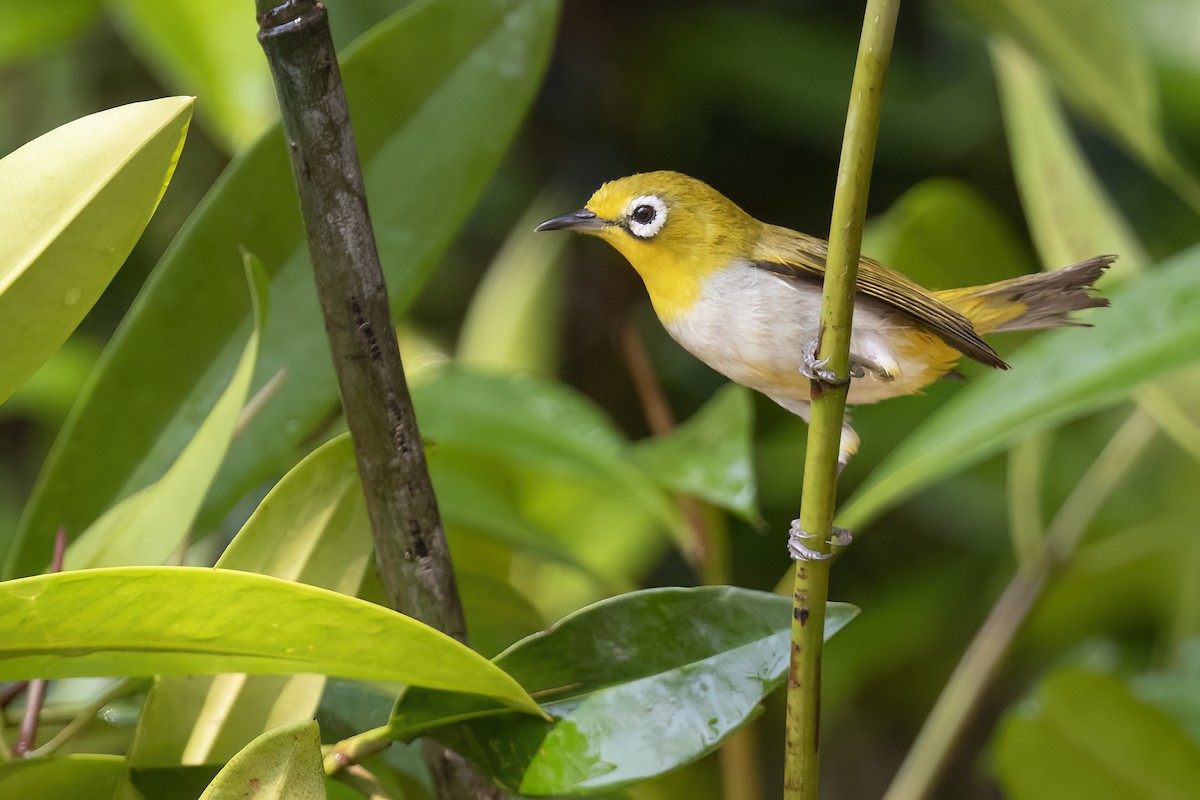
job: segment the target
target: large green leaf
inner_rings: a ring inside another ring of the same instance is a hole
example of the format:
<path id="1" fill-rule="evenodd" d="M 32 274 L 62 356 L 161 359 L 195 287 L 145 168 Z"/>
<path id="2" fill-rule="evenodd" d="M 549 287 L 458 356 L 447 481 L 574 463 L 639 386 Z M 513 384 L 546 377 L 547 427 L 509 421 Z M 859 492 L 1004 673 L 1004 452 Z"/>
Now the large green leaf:
<path id="1" fill-rule="evenodd" d="M 1074 263 L 1098 254 L 1120 254 L 1117 270 L 1126 275 L 1146 267 L 1148 257 L 1130 226 L 1088 164 L 1071 131 L 1057 97 L 1038 66 L 1021 47 L 1006 37 L 995 37 L 991 51 L 999 85 L 1014 170 L 1030 229 L 1045 265 L 1052 268 Z"/>
<path id="2" fill-rule="evenodd" d="M 635 450 L 635 459 L 664 486 L 698 497 L 735 513 L 753 523 L 760 522 L 752 450 L 753 426 L 753 406 L 749 392 L 742 387 L 731 384 L 722 388 L 696 413 L 667 436 L 640 442 Z"/>
<path id="3" fill-rule="evenodd" d="M 158 478 L 192 434 L 203 409 L 211 407 L 250 327 L 250 314 L 236 266 L 241 244 L 261 258 L 272 279 L 273 314 L 265 332 L 255 386 L 286 369 L 286 382 L 238 436 L 210 498 L 216 514 L 269 474 L 292 462 L 294 449 L 323 426 L 336 404 L 336 386 L 308 264 L 284 140 L 276 129 L 234 162 L 174 242 L 107 349 L 93 379 L 56 442 L 22 522 L 8 574 L 29 574 L 48 561 L 52 534 L 59 524 L 81 531 L 109 505 Z M 347 51 L 342 66 L 393 311 L 403 311 L 461 223 L 507 145 L 536 90 L 550 49 L 558 5 L 554 0 L 420 0 L 378 26 Z"/>
<path id="4" fill-rule="evenodd" d="M 377 605 L 323 589 L 240 571 L 177 567 L 137 567 L 74 571 L 37 576 L 0 583 L 0 619 L 5 621 L 0 643 L 0 680 L 125 675 L 178 675 L 244 672 L 255 674 L 319 673 L 348 678 L 397 681 L 439 689 L 477 693 L 524 710 L 536 711 L 536 705 L 512 678 L 457 641 L 413 619 Z"/>
<path id="5" fill-rule="evenodd" d="M 1155 270 L 1144 273 L 1112 298 L 1112 306 L 1089 317 L 1096 327 L 1065 329 L 1046 333 L 1013 356 L 1011 371 L 994 372 L 972 382 L 907 438 L 869 477 L 839 515 L 839 524 L 854 528 L 864 524 L 889 507 L 935 481 L 971 465 L 1027 435 L 1121 400 L 1141 385 L 1200 358 L 1200 248 L 1189 249 Z"/>
<path id="6" fill-rule="evenodd" d="M 72 755 L 25 760 L 15 760 L 0 764 L 0 798 L 37 798 L 69 798 L 73 800 L 110 800 L 125 770 L 124 758 L 105 755 Z"/>
<path id="7" fill-rule="evenodd" d="M 1039 690 L 1036 705 L 1010 714 L 998 732 L 995 745 L 995 767 L 1008 797 L 1017 800 L 1048 798 L 1100 800 L 1183 800 L 1194 797 L 1200 782 L 1200 748 L 1164 713 L 1135 699 L 1123 682 L 1114 677 L 1067 669 L 1048 677 Z"/>
<path id="8" fill-rule="evenodd" d="M 252 7 L 237 0 L 174 0 L 164 3 L 153 0 L 114 0 L 109 4 L 126 38 L 168 86 L 201 97 L 200 116 L 211 120 L 213 133 L 232 151 L 249 144 L 265 129 L 275 112 L 275 99 L 267 64 L 256 37 L 257 27 Z"/>
<path id="9" fill-rule="evenodd" d="M 173 173 L 191 117 L 193 98 L 172 97 L 118 107 L 73 121 L 42 136 L 0 160 L 0 186 L 4 186 L 5 228 L 0 241 L 0 403 L 7 399 L 63 343 L 95 303 L 135 244 L 153 213 Z"/>
<path id="10" fill-rule="evenodd" d="M 370 530 L 349 436 L 341 436 L 318 450 L 285 476 L 267 496 L 218 561 L 216 567 L 256 572 L 354 595 L 361 584 L 372 552 Z M 141 714 L 129 759 L 135 768 L 224 763 L 257 736 L 281 725 L 313 718 L 326 681 L 322 675 L 260 676 L 228 674 L 212 676 L 160 677 L 155 682 Z"/>
<path id="11" fill-rule="evenodd" d="M 246 253 L 245 268 L 255 311 L 255 327 L 245 345 L 234 375 L 192 440 L 161 479 L 125 499 L 110 509 L 71 543 L 64 561 L 64 569 L 71 569 L 163 563 L 185 543 L 195 517 L 228 449 L 247 396 L 256 361 L 261 332 L 267 314 L 266 277 L 257 259 Z"/>
<path id="12" fill-rule="evenodd" d="M 314 721 L 303 721 L 280 727 L 261 735 L 229 761 L 204 792 L 199 800 L 240 800 L 247 797 L 257 800 L 324 800 L 326 793 L 318 726 Z"/>
<path id="13" fill-rule="evenodd" d="M 555 721 L 530 724 L 490 703 L 421 690 L 409 690 L 396 706 L 390 726 L 392 735 L 405 739 L 446 724 L 467 722 L 440 730 L 435 735 L 474 759 L 511 789 L 529 795 L 570 794 L 613 789 L 672 770 L 707 753 L 756 713 L 762 699 L 781 684 L 788 665 L 792 605 L 789 598 L 732 587 L 660 588 L 622 595 L 581 610 L 508 649 L 494 660 L 538 697 Z M 851 606 L 835 603 L 829 605 L 825 637 L 832 636 L 858 612 Z"/>

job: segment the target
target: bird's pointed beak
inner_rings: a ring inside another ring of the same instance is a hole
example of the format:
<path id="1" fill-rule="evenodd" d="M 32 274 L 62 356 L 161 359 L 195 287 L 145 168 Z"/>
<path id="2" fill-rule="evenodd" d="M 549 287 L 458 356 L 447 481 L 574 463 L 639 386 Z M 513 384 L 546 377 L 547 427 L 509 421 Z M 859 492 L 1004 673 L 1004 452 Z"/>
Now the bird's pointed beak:
<path id="1" fill-rule="evenodd" d="M 559 230 L 594 231 L 602 229 L 610 223 L 606 220 L 599 217 L 593 212 L 585 208 L 558 216 L 543 222 L 535 228 L 536 232 Z"/>

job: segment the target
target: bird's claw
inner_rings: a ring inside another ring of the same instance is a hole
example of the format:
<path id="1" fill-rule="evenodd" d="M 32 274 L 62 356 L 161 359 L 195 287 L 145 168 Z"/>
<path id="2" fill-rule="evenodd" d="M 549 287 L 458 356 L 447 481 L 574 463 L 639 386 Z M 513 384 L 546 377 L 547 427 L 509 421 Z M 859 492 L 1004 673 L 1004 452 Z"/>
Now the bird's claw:
<path id="1" fill-rule="evenodd" d="M 832 387 L 838 387 L 848 385 L 850 379 L 841 377 L 831 370 L 825 369 L 829 361 L 828 357 L 822 360 L 817 357 L 818 341 L 814 338 L 806 344 L 803 350 L 803 357 L 800 369 L 801 374 L 813 381 L 817 381 Z"/>
<path id="2" fill-rule="evenodd" d="M 807 532 L 801 527 L 800 520 L 796 519 L 791 522 L 787 547 L 790 556 L 796 561 L 822 561 L 831 559 L 843 548 L 851 543 L 853 537 L 851 531 L 841 528 L 833 527 L 828 543 L 832 548 L 830 552 L 825 552 L 812 548 L 805 544 L 804 540 L 811 540 L 819 538 L 819 534 L 812 534 Z"/>

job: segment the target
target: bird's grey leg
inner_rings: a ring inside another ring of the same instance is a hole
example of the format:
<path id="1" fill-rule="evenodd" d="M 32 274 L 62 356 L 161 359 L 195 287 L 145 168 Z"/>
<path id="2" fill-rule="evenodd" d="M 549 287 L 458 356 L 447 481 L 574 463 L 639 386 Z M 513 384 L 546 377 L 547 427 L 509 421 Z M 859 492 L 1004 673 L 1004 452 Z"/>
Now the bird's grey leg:
<path id="1" fill-rule="evenodd" d="M 828 543 L 832 548 L 830 552 L 823 552 L 812 548 L 805 543 L 820 538 L 820 534 L 811 534 L 802 529 L 799 518 L 791 522 L 787 547 L 789 555 L 796 561 L 811 561 L 828 560 L 832 558 L 853 540 L 850 530 L 834 527 Z"/>
<path id="2" fill-rule="evenodd" d="M 847 385 L 850 378 L 864 378 L 868 372 L 881 381 L 890 381 L 894 379 L 894 375 L 881 365 L 862 356 L 851 353 L 849 363 L 849 377 L 845 379 L 839 377 L 833 371 L 826 369 L 829 359 L 817 359 L 818 341 L 814 338 L 806 344 L 803 350 L 803 357 L 800 369 L 801 374 L 810 379 L 835 387 Z"/>

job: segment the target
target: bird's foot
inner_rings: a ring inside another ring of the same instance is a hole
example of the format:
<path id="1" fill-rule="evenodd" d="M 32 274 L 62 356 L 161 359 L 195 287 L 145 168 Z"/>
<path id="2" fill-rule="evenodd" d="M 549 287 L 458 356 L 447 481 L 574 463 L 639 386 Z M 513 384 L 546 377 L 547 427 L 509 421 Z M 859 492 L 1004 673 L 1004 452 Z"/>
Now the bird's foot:
<path id="1" fill-rule="evenodd" d="M 812 339 L 804 346 L 802 363 L 799 372 L 811 380 L 819 382 L 831 387 L 839 387 L 848 385 L 850 377 L 842 378 L 831 370 L 826 369 L 829 359 L 818 359 L 817 354 L 819 344 L 817 339 Z"/>
<path id="2" fill-rule="evenodd" d="M 823 552 L 808 546 L 805 542 L 820 538 L 820 534 L 812 534 L 807 532 L 801 527 L 800 520 L 796 519 L 791 522 L 787 547 L 790 556 L 797 561 L 820 561 L 832 559 L 841 549 L 850 544 L 853 538 L 852 534 L 849 530 L 833 527 L 831 536 L 827 543 L 832 547 L 831 552 Z"/>

